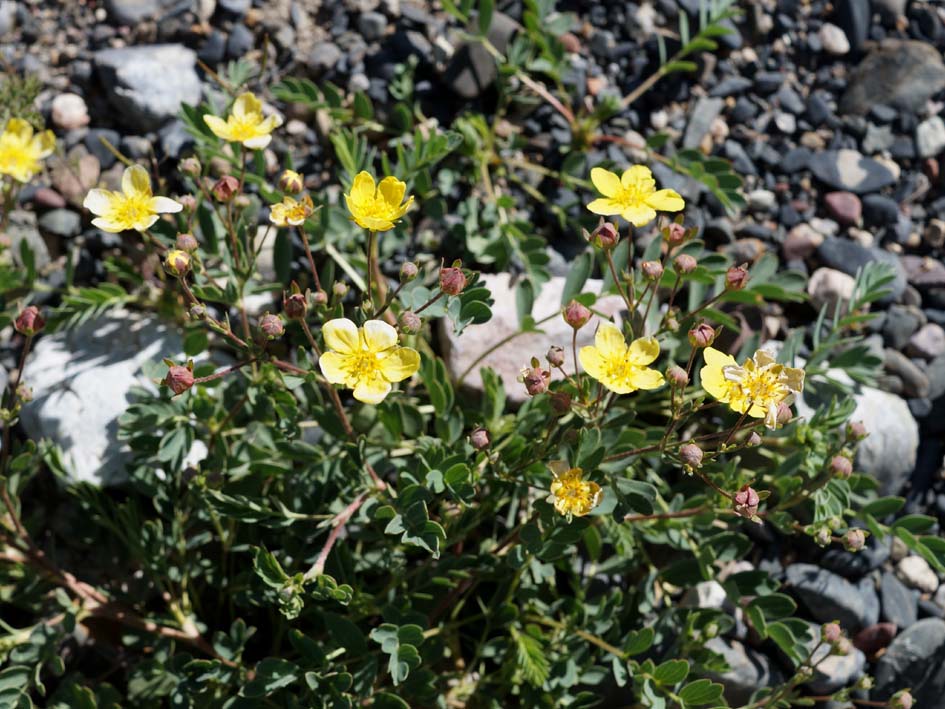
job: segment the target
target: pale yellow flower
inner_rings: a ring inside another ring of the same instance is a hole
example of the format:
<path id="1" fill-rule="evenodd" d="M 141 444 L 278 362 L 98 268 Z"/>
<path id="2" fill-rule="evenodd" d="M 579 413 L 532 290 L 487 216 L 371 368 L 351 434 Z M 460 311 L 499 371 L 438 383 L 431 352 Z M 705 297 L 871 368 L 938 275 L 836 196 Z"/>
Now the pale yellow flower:
<path id="1" fill-rule="evenodd" d="M 661 211 L 674 212 L 682 210 L 686 204 L 678 193 L 670 189 L 657 190 L 655 181 L 649 168 L 641 165 L 634 165 L 624 171 L 621 176 L 597 166 L 591 170 L 591 179 L 595 187 L 603 196 L 590 202 L 586 207 L 593 213 L 605 216 L 618 215 L 635 226 L 644 226 L 655 218 L 657 210 Z"/>
<path id="2" fill-rule="evenodd" d="M 579 353 L 579 361 L 588 374 L 610 390 L 618 394 L 630 393 L 639 389 L 650 390 L 664 385 L 664 377 L 659 371 L 646 367 L 659 357 L 660 349 L 658 342 L 653 338 L 640 338 L 628 344 L 619 328 L 610 322 L 603 322 L 595 335 L 595 345 L 582 347 Z"/>
<path id="3" fill-rule="evenodd" d="M 0 174 L 8 175 L 20 182 L 26 182 L 41 170 L 41 160 L 52 154 L 55 148 L 55 136 L 50 129 L 35 135 L 33 127 L 26 121 L 18 118 L 10 118 L 0 136 Z"/>
<path id="4" fill-rule="evenodd" d="M 97 217 L 91 223 L 105 232 L 116 233 L 127 230 L 145 231 L 157 221 L 160 213 L 177 213 L 183 209 L 181 204 L 169 198 L 158 196 L 153 196 L 148 172 L 142 166 L 134 165 L 124 170 L 121 183 L 121 191 L 113 191 L 102 189 L 90 189 L 82 205 Z"/>
<path id="5" fill-rule="evenodd" d="M 329 382 L 353 389 L 354 398 L 364 403 L 378 404 L 391 392 L 392 384 L 407 379 L 419 370 L 420 362 L 419 353 L 411 348 L 398 346 L 398 332 L 387 323 L 379 320 L 368 320 L 360 329 L 351 320 L 340 318 L 327 321 L 322 330 L 327 351 L 322 354 L 319 360 L 320 369 Z"/>
<path id="6" fill-rule="evenodd" d="M 353 221 L 363 228 L 376 232 L 390 230 L 412 205 L 414 199 L 412 195 L 402 204 L 406 189 L 406 184 L 392 176 L 385 177 L 377 186 L 372 175 L 364 170 L 355 176 L 350 194 L 345 194 L 345 200 Z"/>
<path id="7" fill-rule="evenodd" d="M 732 410 L 739 413 L 746 413 L 753 418 L 764 418 L 766 428 L 773 429 L 777 427 L 779 404 L 791 404 L 797 394 L 803 390 L 805 371 L 777 363 L 767 351 L 759 350 L 742 365 L 738 365 L 734 357 L 708 346 L 704 351 L 705 366 L 701 369 L 700 376 L 704 390 L 718 400 L 729 405 Z"/>
<path id="8" fill-rule="evenodd" d="M 282 121 L 278 115 L 264 116 L 261 103 L 250 91 L 240 95 L 235 99 L 230 114 L 225 121 L 219 117 L 207 114 L 203 116 L 204 121 L 214 134 L 225 141 L 239 142 L 251 149 L 263 149 L 271 142 L 271 132 L 281 125 Z"/>
<path id="9" fill-rule="evenodd" d="M 314 211 L 314 206 L 311 198 L 307 193 L 299 201 L 286 195 L 281 202 L 271 206 L 270 211 L 270 221 L 275 225 L 281 227 L 302 225 L 305 221 Z"/>
<path id="10" fill-rule="evenodd" d="M 582 468 L 572 468 L 564 461 L 553 461 L 548 464 L 554 478 L 550 488 L 549 500 L 557 512 L 568 517 L 575 516 L 580 517 L 589 513 L 599 504 L 601 496 L 601 488 L 597 483 L 584 479 Z"/>

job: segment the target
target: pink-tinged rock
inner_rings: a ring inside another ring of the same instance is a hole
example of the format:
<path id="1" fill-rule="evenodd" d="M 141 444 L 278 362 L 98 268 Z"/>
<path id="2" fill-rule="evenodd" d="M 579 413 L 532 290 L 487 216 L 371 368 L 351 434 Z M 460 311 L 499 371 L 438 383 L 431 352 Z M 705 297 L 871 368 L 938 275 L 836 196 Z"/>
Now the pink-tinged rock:
<path id="1" fill-rule="evenodd" d="M 782 250 L 786 260 L 802 260 L 810 256 L 823 242 L 824 236 L 806 223 L 802 223 L 792 228 L 788 233 L 782 245 Z"/>
<path id="2" fill-rule="evenodd" d="M 908 354 L 926 359 L 931 360 L 945 353 L 945 329 L 936 323 L 927 323 L 910 337 L 907 347 Z"/>
<path id="3" fill-rule="evenodd" d="M 861 630 L 853 639 L 854 646 L 868 656 L 874 655 L 880 650 L 888 646 L 898 632 L 898 628 L 894 623 L 886 622 L 882 622 L 867 627 Z"/>
<path id="4" fill-rule="evenodd" d="M 945 287 L 945 265 L 941 260 L 926 256 L 910 255 L 901 256 L 901 262 L 905 269 L 909 283 L 920 288 Z"/>
<path id="5" fill-rule="evenodd" d="M 51 209 L 57 209 L 66 207 L 66 200 L 56 191 L 47 187 L 40 187 L 35 192 L 33 196 L 33 202 L 38 206 Z"/>
<path id="6" fill-rule="evenodd" d="M 862 214 L 862 205 L 860 200 L 854 193 L 843 191 L 836 191 L 825 194 L 824 201 L 830 215 L 839 223 L 843 225 L 857 225 L 860 223 Z"/>
<path id="7" fill-rule="evenodd" d="M 51 101 L 51 118 L 54 125 L 64 130 L 71 130 L 88 125 L 90 119 L 85 101 L 81 96 L 73 93 L 61 93 Z"/>

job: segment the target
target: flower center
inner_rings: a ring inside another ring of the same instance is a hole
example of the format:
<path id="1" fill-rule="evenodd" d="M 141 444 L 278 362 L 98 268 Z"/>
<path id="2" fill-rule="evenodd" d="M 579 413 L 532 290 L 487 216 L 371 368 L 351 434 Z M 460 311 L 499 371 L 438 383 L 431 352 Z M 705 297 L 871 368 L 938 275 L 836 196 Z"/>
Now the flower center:
<path id="1" fill-rule="evenodd" d="M 138 196 L 119 195 L 115 201 L 112 208 L 111 221 L 122 224 L 131 226 L 145 219 L 151 215 L 151 211 L 149 206 L 150 198 L 146 198 Z"/>
<path id="2" fill-rule="evenodd" d="M 376 377 L 379 372 L 379 361 L 376 353 L 368 350 L 363 350 L 348 356 L 345 367 L 351 380 L 360 381 L 370 379 Z"/>
<path id="3" fill-rule="evenodd" d="M 230 128 L 237 142 L 259 136 L 258 126 L 261 121 L 261 117 L 256 115 L 251 114 L 242 118 L 234 116 L 230 116 Z"/>
<path id="4" fill-rule="evenodd" d="M 742 371 L 733 370 L 725 373 L 732 388 L 732 402 L 747 406 L 748 402 L 767 409 L 772 403 L 776 404 L 782 401 L 790 391 L 781 380 L 781 367 L 777 365 L 770 365 L 758 368 L 752 367 L 738 368 Z"/>
<path id="5" fill-rule="evenodd" d="M 606 362 L 605 369 L 605 375 L 613 381 L 626 382 L 631 378 L 631 376 L 639 370 L 638 366 L 630 363 L 626 357 L 612 358 Z"/>
<path id="6" fill-rule="evenodd" d="M 643 186 L 637 182 L 633 182 L 628 186 L 623 188 L 615 195 L 613 199 L 620 204 L 626 206 L 632 206 L 637 205 L 645 201 L 647 193 Z"/>
<path id="7" fill-rule="evenodd" d="M 30 146 L 19 141 L 9 140 L 0 145 L 0 162 L 12 169 L 19 169 L 29 168 L 37 162 L 36 153 Z"/>

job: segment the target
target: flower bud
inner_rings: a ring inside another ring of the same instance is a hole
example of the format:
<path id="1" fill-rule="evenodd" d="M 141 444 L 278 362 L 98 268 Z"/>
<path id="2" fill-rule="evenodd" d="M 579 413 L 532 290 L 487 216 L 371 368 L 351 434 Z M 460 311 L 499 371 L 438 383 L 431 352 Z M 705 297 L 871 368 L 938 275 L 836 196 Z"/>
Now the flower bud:
<path id="1" fill-rule="evenodd" d="M 478 451 L 486 449 L 491 445 L 491 438 L 489 433 L 484 427 L 478 427 L 470 433 L 470 444 Z"/>
<path id="2" fill-rule="evenodd" d="M 447 295 L 453 296 L 458 295 L 464 290 L 467 284 L 467 279 L 461 268 L 455 265 L 451 267 L 441 267 L 439 274 L 439 282 L 441 291 Z"/>
<path id="3" fill-rule="evenodd" d="M 45 325 L 45 321 L 37 306 L 30 305 L 20 312 L 14 323 L 14 329 L 19 333 L 27 337 L 31 337 L 42 331 Z"/>
<path id="4" fill-rule="evenodd" d="M 198 248 L 198 243 L 195 237 L 189 233 L 179 233 L 176 238 L 176 249 L 189 253 L 195 252 Z"/>
<path id="5" fill-rule="evenodd" d="M 859 441 L 865 438 L 868 434 L 865 425 L 861 420 L 856 422 L 851 422 L 847 424 L 846 431 L 847 438 L 855 441 Z"/>
<path id="6" fill-rule="evenodd" d="M 842 638 L 842 630 L 840 626 L 837 622 L 830 622 L 822 625 L 822 641 L 830 645 L 834 645 Z"/>
<path id="7" fill-rule="evenodd" d="M 267 339 L 272 340 L 280 338 L 284 333 L 284 325 L 281 318 L 276 314 L 266 313 L 261 317 L 258 325 L 261 332 L 265 335 Z"/>
<path id="8" fill-rule="evenodd" d="M 414 312 L 409 310 L 402 312 L 398 320 L 400 328 L 405 334 L 416 334 L 422 329 L 422 319 Z"/>
<path id="9" fill-rule="evenodd" d="M 304 188 L 304 178 L 297 172 L 288 169 L 283 171 L 279 177 L 278 182 L 279 189 L 286 194 L 298 194 L 302 192 Z"/>
<path id="10" fill-rule="evenodd" d="M 741 290 L 745 288 L 749 280 L 749 273 L 744 265 L 730 267 L 726 273 L 725 280 L 725 287 L 729 290 Z"/>
<path id="11" fill-rule="evenodd" d="M 312 303 L 317 307 L 325 306 L 328 302 L 328 294 L 323 290 L 320 289 L 315 291 L 312 295 Z"/>
<path id="12" fill-rule="evenodd" d="M 750 435 L 747 440 L 747 445 L 750 447 L 756 447 L 762 443 L 762 439 L 761 435 L 757 432 L 753 431 Z"/>
<path id="13" fill-rule="evenodd" d="M 563 416 L 570 411 L 572 403 L 572 397 L 568 392 L 562 391 L 556 391 L 550 393 L 550 400 L 552 408 L 555 414 Z"/>
<path id="14" fill-rule="evenodd" d="M 300 292 L 293 292 L 287 295 L 283 293 L 283 311 L 288 319 L 299 320 L 306 318 L 308 303 L 305 295 Z"/>
<path id="15" fill-rule="evenodd" d="M 664 232 L 664 235 L 666 240 L 670 246 L 677 246 L 685 241 L 687 234 L 687 230 L 681 223 L 673 222 L 668 225 Z"/>
<path id="16" fill-rule="evenodd" d="M 191 257 L 187 252 L 177 249 L 167 251 L 164 262 L 164 269 L 171 275 L 179 278 L 184 276 L 189 272 Z"/>
<path id="17" fill-rule="evenodd" d="M 206 316 L 206 310 L 205 306 L 199 303 L 195 303 L 190 307 L 189 312 L 189 316 L 193 319 L 198 320 L 203 320 Z"/>
<path id="18" fill-rule="evenodd" d="M 832 536 L 830 530 L 826 527 L 821 527 L 814 533 L 814 541 L 820 546 L 825 547 L 830 544 Z"/>
<path id="19" fill-rule="evenodd" d="M 33 399 L 33 392 L 32 388 L 22 383 L 17 387 L 16 396 L 18 401 L 22 403 L 30 403 Z"/>
<path id="20" fill-rule="evenodd" d="M 184 212 L 186 213 L 193 212 L 197 205 L 197 200 L 193 195 L 187 194 L 178 197 L 177 200 L 182 206 Z"/>
<path id="21" fill-rule="evenodd" d="M 681 254 L 674 259 L 674 267 L 677 272 L 681 274 L 688 274 L 695 270 L 698 264 L 697 260 L 692 256 L 688 254 Z"/>
<path id="22" fill-rule="evenodd" d="M 849 529 L 843 537 L 843 544 L 845 549 L 850 552 L 859 552 L 865 547 L 866 541 L 866 536 L 862 529 Z"/>
<path id="23" fill-rule="evenodd" d="M 237 194 L 233 199 L 233 203 L 235 207 L 242 209 L 250 206 L 251 200 L 249 196 L 245 194 Z"/>
<path id="24" fill-rule="evenodd" d="M 890 709 L 911 709 L 914 705 L 914 700 L 909 690 L 900 690 L 899 692 L 895 693 L 889 701 L 887 705 Z"/>
<path id="25" fill-rule="evenodd" d="M 664 271 L 663 265 L 658 261 L 645 261 L 641 263 L 641 270 L 645 278 L 650 281 L 657 282 L 661 279 Z"/>
<path id="26" fill-rule="evenodd" d="M 586 238 L 594 245 L 600 248 L 607 250 L 613 249 L 619 242 L 619 233 L 616 224 L 607 222 L 602 217 L 597 227 L 589 234 L 585 231 Z"/>
<path id="27" fill-rule="evenodd" d="M 571 300 L 565 307 L 562 312 L 565 322 L 575 330 L 582 328 L 589 320 L 592 314 L 588 308 L 575 300 Z"/>
<path id="28" fill-rule="evenodd" d="M 850 477 L 853 471 L 852 462 L 848 457 L 841 455 L 836 455 L 830 460 L 829 467 L 830 473 L 834 476 L 840 479 L 846 479 Z"/>
<path id="29" fill-rule="evenodd" d="M 184 174 L 193 177 L 198 177 L 202 171 L 202 167 L 200 161 L 195 157 L 191 156 L 180 161 L 179 166 L 180 171 Z"/>
<path id="30" fill-rule="evenodd" d="M 552 367 L 562 367 L 565 361 L 565 354 L 562 347 L 553 345 L 549 349 L 546 355 L 547 360 Z"/>
<path id="31" fill-rule="evenodd" d="M 408 283 L 412 281 L 417 277 L 419 270 L 416 264 L 410 261 L 403 263 L 400 269 L 400 283 Z"/>
<path id="32" fill-rule="evenodd" d="M 190 389 L 194 383 L 194 379 L 191 362 L 187 366 L 171 365 L 163 382 L 175 395 L 179 395 Z"/>
<path id="33" fill-rule="evenodd" d="M 686 467 L 695 469 L 701 467 L 704 455 L 703 451 L 696 443 L 687 443 L 680 447 L 679 452 L 680 459 Z"/>
<path id="34" fill-rule="evenodd" d="M 690 345 L 695 348 L 704 348 L 712 345 L 716 336 L 715 330 L 711 326 L 706 323 L 701 323 L 689 331 L 688 338 Z"/>
<path id="35" fill-rule="evenodd" d="M 749 519 L 757 515 L 760 498 L 757 492 L 750 485 L 745 485 L 734 495 L 734 512 L 738 515 Z"/>
<path id="36" fill-rule="evenodd" d="M 689 377 L 685 370 L 677 365 L 671 365 L 666 372 L 666 378 L 674 387 L 685 387 L 689 382 Z"/>
<path id="37" fill-rule="evenodd" d="M 332 291 L 334 296 L 339 298 L 343 298 L 348 292 L 348 286 L 344 283 L 340 281 L 336 281 L 332 287 Z"/>
<path id="38" fill-rule="evenodd" d="M 532 397 L 547 391 L 551 376 L 549 371 L 540 369 L 538 359 L 534 358 L 531 361 L 531 366 L 522 370 L 522 380 L 525 386 L 527 393 Z"/>
<path id="39" fill-rule="evenodd" d="M 225 175 L 216 181 L 216 183 L 212 186 L 211 191 L 215 199 L 220 202 L 225 203 L 233 199 L 239 189 L 239 182 L 237 178 L 231 175 Z"/>
<path id="40" fill-rule="evenodd" d="M 778 426 L 783 426 L 790 422 L 793 418 L 793 412 L 789 404 L 783 401 L 778 404 L 776 417 Z"/>

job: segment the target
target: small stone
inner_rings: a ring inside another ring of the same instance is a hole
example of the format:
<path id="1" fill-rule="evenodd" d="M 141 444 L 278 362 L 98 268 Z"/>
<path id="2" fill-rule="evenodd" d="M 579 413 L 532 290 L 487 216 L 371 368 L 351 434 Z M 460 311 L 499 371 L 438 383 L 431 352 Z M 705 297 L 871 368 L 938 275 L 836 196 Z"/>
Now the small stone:
<path id="1" fill-rule="evenodd" d="M 63 93 L 56 96 L 51 103 L 51 117 L 53 124 L 64 130 L 73 130 L 88 125 L 90 119 L 88 114 L 88 110 L 84 100 L 81 96 L 73 93 Z"/>
<path id="2" fill-rule="evenodd" d="M 472 99 L 479 96 L 494 83 L 498 75 L 495 59 L 483 48 L 481 42 L 469 41 L 462 44 L 453 55 L 444 73 L 444 81 L 453 91 L 463 98 Z M 489 40 L 499 52 L 505 52 L 518 26 L 513 19 L 501 12 L 494 12 L 488 33 Z"/>
<path id="3" fill-rule="evenodd" d="M 358 28 L 366 42 L 373 42 L 383 38 L 387 25 L 387 18 L 382 14 L 378 12 L 365 12 L 358 19 Z"/>
<path id="4" fill-rule="evenodd" d="M 925 317 L 922 311 L 917 307 L 898 304 L 893 304 L 887 311 L 882 331 L 883 336 L 889 346 L 897 350 L 905 347 L 910 338 L 925 322 Z"/>
<path id="5" fill-rule="evenodd" d="M 724 686 L 724 697 L 731 705 L 740 706 L 748 702 L 753 694 L 760 688 L 779 685 L 782 680 L 781 673 L 770 662 L 766 656 L 747 647 L 738 641 L 715 637 L 705 643 L 706 648 L 721 655 L 729 669 L 724 673 L 711 675 Z"/>
<path id="6" fill-rule="evenodd" d="M 846 36 L 852 49 L 856 51 L 862 49 L 868 38 L 871 21 L 871 15 L 870 0 L 837 0 L 835 4 L 835 17 Z"/>
<path id="7" fill-rule="evenodd" d="M 911 336 L 907 348 L 907 353 L 927 360 L 931 360 L 945 354 L 945 329 L 935 323 L 927 323 Z"/>
<path id="8" fill-rule="evenodd" d="M 852 298 L 855 286 L 855 280 L 852 276 L 834 269 L 823 267 L 815 271 L 808 282 L 807 291 L 815 308 L 819 310 L 826 304 L 829 313 L 833 313 L 837 303 L 841 304 L 841 312 L 845 312 L 847 303 Z"/>
<path id="9" fill-rule="evenodd" d="M 840 191 L 827 193 L 824 197 L 824 201 L 832 217 L 839 223 L 843 225 L 855 225 L 860 223 L 862 212 L 862 205 L 860 199 L 854 194 L 850 192 Z"/>
<path id="10" fill-rule="evenodd" d="M 910 591 L 895 575 L 889 572 L 884 572 L 880 581 L 881 619 L 893 623 L 901 630 L 910 626 L 918 620 L 917 609 L 917 595 L 914 591 Z"/>
<path id="11" fill-rule="evenodd" d="M 863 213 L 864 220 L 867 225 L 874 226 L 890 226 L 897 223 L 899 216 L 899 206 L 897 202 L 891 198 L 880 194 L 865 195 L 862 201 Z"/>
<path id="12" fill-rule="evenodd" d="M 945 65 L 938 50 L 932 45 L 920 41 L 887 39 L 868 55 L 851 74 L 847 83 L 847 89 L 840 102 L 840 110 L 844 113 L 866 114 L 874 104 L 883 104 L 914 113 L 921 109 L 927 100 L 945 87 Z"/>
<path id="13" fill-rule="evenodd" d="M 941 248 L 945 243 L 945 220 L 934 218 L 927 223 L 923 238 L 928 245 L 934 248 Z"/>
<path id="14" fill-rule="evenodd" d="M 929 708 L 941 706 L 941 701 L 945 691 L 945 673 L 941 672 L 945 660 L 945 621 L 935 618 L 921 619 L 898 635 L 879 660 L 874 671 L 875 686 L 870 695 L 872 700 L 886 701 L 900 689 L 908 686 L 916 701 L 915 708 Z"/>
<path id="15" fill-rule="evenodd" d="M 770 212 L 776 204 L 776 195 L 769 190 L 761 189 L 757 189 L 748 193 L 748 207 L 753 211 L 766 212 Z"/>
<path id="16" fill-rule="evenodd" d="M 47 187 L 40 187 L 33 193 L 33 202 L 38 206 L 53 209 L 65 207 L 67 203 L 65 199 L 56 191 Z"/>
<path id="17" fill-rule="evenodd" d="M 894 623 L 882 622 L 865 628 L 855 635 L 853 639 L 853 645 L 867 655 L 872 656 L 881 650 L 888 646 L 897 633 L 897 627 Z"/>
<path id="18" fill-rule="evenodd" d="M 871 123 L 867 127 L 867 132 L 861 143 L 862 150 L 868 154 L 873 154 L 890 149 L 893 145 L 895 141 L 892 127 L 888 125 L 877 126 Z"/>
<path id="19" fill-rule="evenodd" d="M 902 257 L 901 262 L 906 271 L 909 283 L 921 289 L 945 287 L 945 264 L 941 260 L 928 257 L 921 257 L 909 254 Z"/>
<path id="20" fill-rule="evenodd" d="M 254 37 L 252 31 L 245 24 L 239 23 L 233 26 L 228 37 L 226 45 L 226 55 L 232 59 L 237 59 L 245 55 L 253 48 L 254 42 Z"/>
<path id="21" fill-rule="evenodd" d="M 854 150 L 842 149 L 816 153 L 810 158 L 809 167 L 816 177 L 826 184 L 839 190 L 845 190 L 862 194 L 876 191 L 894 182 L 896 177 L 888 168 L 875 159 L 869 158 Z"/>
<path id="22" fill-rule="evenodd" d="M 683 137 L 683 148 L 695 148 L 699 146 L 703 139 L 708 133 L 714 121 L 724 106 L 724 98 L 700 97 L 696 102 L 689 117 L 685 133 Z"/>
<path id="23" fill-rule="evenodd" d="M 334 69 L 344 56 L 344 54 L 338 46 L 331 42 L 321 42 L 316 44 L 308 56 L 306 61 L 306 65 L 314 76 L 318 77 Z"/>
<path id="24" fill-rule="evenodd" d="M 17 209 L 13 209 L 9 214 L 9 222 L 6 229 L 6 236 L 9 241 L 9 249 L 14 263 L 21 268 L 25 265 L 22 256 L 21 251 L 24 246 L 32 253 L 32 257 L 37 269 L 43 269 L 51 263 L 51 257 L 47 246 L 37 228 L 36 216 L 33 212 Z"/>
<path id="25" fill-rule="evenodd" d="M 916 147 L 919 157 L 924 158 L 934 157 L 940 154 L 945 148 L 945 123 L 940 116 L 936 115 L 924 121 L 917 126 L 916 131 Z"/>
<path id="26" fill-rule="evenodd" d="M 42 231 L 48 233 L 65 238 L 76 236 L 81 232 L 81 218 L 77 213 L 66 209 L 54 209 L 40 216 L 38 224 Z"/>
<path id="27" fill-rule="evenodd" d="M 900 560 L 897 566 L 897 574 L 902 581 L 908 585 L 926 593 L 933 593 L 939 588 L 939 581 L 937 576 L 926 560 L 918 556 L 911 555 Z"/>
<path id="28" fill-rule="evenodd" d="M 841 56 L 850 52 L 850 43 L 846 35 L 842 29 L 831 23 L 824 23 L 821 27 L 819 35 L 823 48 L 829 53 L 837 56 Z"/>
<path id="29" fill-rule="evenodd" d="M 886 348 L 884 355 L 884 366 L 888 372 L 899 377 L 903 384 L 902 392 L 905 396 L 923 398 L 929 395 L 930 383 L 926 374 L 907 357 L 897 350 Z"/>
<path id="30" fill-rule="evenodd" d="M 822 622 L 839 621 L 842 627 L 852 633 L 863 627 L 874 624 L 878 620 L 879 606 L 876 594 L 872 587 L 864 584 L 854 585 L 842 577 L 832 573 L 812 564 L 796 563 L 786 568 L 785 579 L 790 591 L 799 597 L 814 618 Z"/>
<path id="31" fill-rule="evenodd" d="M 791 229 L 786 236 L 782 246 L 782 251 L 786 260 L 802 260 L 810 257 L 823 242 L 824 236 L 806 223 L 801 223 Z"/>

